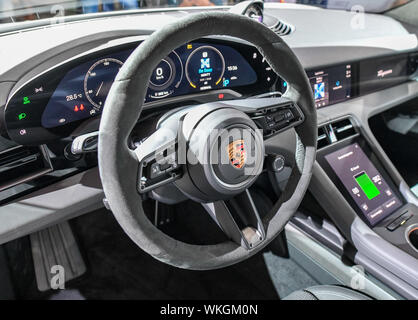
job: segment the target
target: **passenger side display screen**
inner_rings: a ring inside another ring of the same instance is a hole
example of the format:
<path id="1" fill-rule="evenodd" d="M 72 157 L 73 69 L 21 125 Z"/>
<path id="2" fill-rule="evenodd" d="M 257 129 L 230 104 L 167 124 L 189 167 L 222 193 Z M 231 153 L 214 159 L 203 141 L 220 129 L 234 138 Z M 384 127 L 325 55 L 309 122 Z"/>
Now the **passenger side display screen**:
<path id="1" fill-rule="evenodd" d="M 376 168 L 361 148 L 358 143 L 354 143 L 324 156 L 325 158 L 348 192 L 369 222 L 373 226 L 402 206 L 402 203 Z"/>
<path id="2" fill-rule="evenodd" d="M 368 60 L 360 62 L 360 95 L 362 95 L 389 87 L 401 83 L 407 79 L 407 57 L 404 56 L 400 57 L 394 56 L 377 59 Z"/>
<path id="3" fill-rule="evenodd" d="M 323 107 L 332 104 L 343 101 L 351 97 L 351 64 L 339 66 L 313 71 L 308 71 L 307 73 L 314 95 L 315 103 L 317 108 Z"/>

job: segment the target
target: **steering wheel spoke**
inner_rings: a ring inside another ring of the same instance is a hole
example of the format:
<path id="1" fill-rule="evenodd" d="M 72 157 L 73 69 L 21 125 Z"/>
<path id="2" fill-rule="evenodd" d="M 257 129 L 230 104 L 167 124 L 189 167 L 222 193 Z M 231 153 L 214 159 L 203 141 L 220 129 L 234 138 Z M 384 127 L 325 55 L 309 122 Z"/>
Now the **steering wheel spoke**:
<path id="1" fill-rule="evenodd" d="M 220 201 L 202 204 L 211 217 L 217 224 L 220 228 L 232 241 L 248 250 L 255 248 L 265 240 L 265 230 L 257 209 L 255 206 L 250 192 L 247 190 L 242 193 L 229 200 Z"/>
<path id="2" fill-rule="evenodd" d="M 293 127 L 288 129 L 264 140 L 265 152 L 267 156 L 266 161 L 266 166 L 268 170 L 276 172 L 280 172 L 282 170 L 282 166 L 293 167 L 295 160 L 296 152 L 297 136 L 296 132 Z"/>
<path id="3" fill-rule="evenodd" d="M 243 111 L 246 112 L 262 131 L 265 138 L 268 138 L 279 133 L 298 126 L 304 122 L 305 116 L 302 110 L 295 101 L 287 97 L 274 97 L 272 98 L 254 98 L 238 100 L 228 102 L 228 105 Z"/>
<path id="4" fill-rule="evenodd" d="M 140 193 L 146 193 L 154 189 L 173 182 L 180 178 L 182 174 L 182 170 L 178 160 L 178 143 L 176 133 L 166 128 L 160 128 L 138 146 L 134 151 L 135 154 L 139 163 L 138 189 Z"/>

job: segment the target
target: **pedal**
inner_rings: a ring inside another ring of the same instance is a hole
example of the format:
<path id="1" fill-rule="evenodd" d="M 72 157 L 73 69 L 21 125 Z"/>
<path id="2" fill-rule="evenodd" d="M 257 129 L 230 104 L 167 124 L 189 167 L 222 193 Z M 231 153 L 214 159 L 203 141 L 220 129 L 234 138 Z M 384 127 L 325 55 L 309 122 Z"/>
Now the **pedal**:
<path id="1" fill-rule="evenodd" d="M 68 222 L 64 222 L 32 234 L 30 236 L 34 266 L 38 289 L 41 291 L 46 291 L 51 289 L 51 278 L 55 276 L 54 266 L 62 266 L 65 283 L 80 276 L 85 273 L 86 267 L 75 239 L 70 226 Z"/>

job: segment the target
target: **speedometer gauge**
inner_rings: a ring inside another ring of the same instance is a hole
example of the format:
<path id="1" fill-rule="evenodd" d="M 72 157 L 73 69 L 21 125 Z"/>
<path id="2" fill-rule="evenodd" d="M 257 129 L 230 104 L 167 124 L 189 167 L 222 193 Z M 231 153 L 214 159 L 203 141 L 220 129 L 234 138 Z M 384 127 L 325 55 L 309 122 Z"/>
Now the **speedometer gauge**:
<path id="1" fill-rule="evenodd" d="M 183 64 L 181 59 L 178 54 L 173 50 L 166 58 L 160 61 L 160 62 L 153 71 L 151 75 L 149 84 L 148 97 L 152 99 L 157 99 L 164 98 L 172 94 L 180 85 L 183 78 Z"/>
<path id="2" fill-rule="evenodd" d="M 213 46 L 201 46 L 194 50 L 189 56 L 186 62 L 185 68 L 186 72 L 186 77 L 191 87 L 203 90 L 211 89 L 221 83 L 225 70 L 225 60 L 221 52 Z"/>
<path id="3" fill-rule="evenodd" d="M 84 81 L 84 88 L 85 94 L 88 100 L 93 106 L 98 112 L 103 106 L 108 94 L 111 87 L 116 76 L 123 64 L 124 63 L 119 60 L 111 58 L 107 58 L 98 61 L 91 66 L 86 75 Z"/>

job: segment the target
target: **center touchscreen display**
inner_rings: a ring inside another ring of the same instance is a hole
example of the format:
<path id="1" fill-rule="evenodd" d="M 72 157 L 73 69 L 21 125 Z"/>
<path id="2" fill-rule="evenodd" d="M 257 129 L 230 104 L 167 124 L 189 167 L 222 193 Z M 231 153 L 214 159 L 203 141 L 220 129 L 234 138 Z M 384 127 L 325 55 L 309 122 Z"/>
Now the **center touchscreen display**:
<path id="1" fill-rule="evenodd" d="M 351 97 L 351 64 L 341 66 L 331 67 L 324 69 L 309 71 L 307 73 L 314 95 L 315 103 L 317 108 L 323 107 L 332 104 L 343 101 Z"/>
<path id="2" fill-rule="evenodd" d="M 356 204 L 369 222 L 373 226 L 402 206 L 402 203 L 361 148 L 358 143 L 354 143 L 328 154 L 325 158 L 348 192 Z"/>

